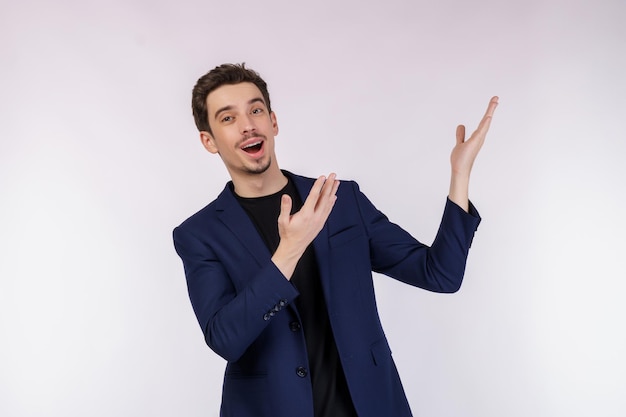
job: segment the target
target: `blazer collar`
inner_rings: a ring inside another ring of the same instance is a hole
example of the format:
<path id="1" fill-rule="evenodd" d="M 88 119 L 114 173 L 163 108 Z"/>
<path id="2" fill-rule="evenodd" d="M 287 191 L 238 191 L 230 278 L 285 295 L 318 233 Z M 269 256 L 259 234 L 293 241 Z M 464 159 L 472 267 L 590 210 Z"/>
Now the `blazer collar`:
<path id="1" fill-rule="evenodd" d="M 257 262 L 259 266 L 266 264 L 271 255 L 266 245 L 257 230 L 253 222 L 237 200 L 234 194 L 234 188 L 232 182 L 228 182 L 223 190 L 215 201 L 215 209 L 217 216 L 232 233 L 232 238 L 238 240 L 250 253 Z"/>

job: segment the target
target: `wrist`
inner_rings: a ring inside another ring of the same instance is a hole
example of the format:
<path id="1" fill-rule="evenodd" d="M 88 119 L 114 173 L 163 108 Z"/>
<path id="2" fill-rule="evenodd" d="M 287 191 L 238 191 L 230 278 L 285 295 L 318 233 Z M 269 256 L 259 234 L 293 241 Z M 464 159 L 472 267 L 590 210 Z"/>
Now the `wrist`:
<path id="1" fill-rule="evenodd" d="M 453 173 L 451 177 L 449 193 L 448 197 L 452 202 L 456 204 L 462 208 L 467 212 L 469 211 L 469 175 L 463 174 L 457 174 Z"/>
<path id="2" fill-rule="evenodd" d="M 282 240 L 271 259 L 272 261 L 285 277 L 288 280 L 290 280 L 299 260 L 303 255 L 303 251 L 298 250 L 289 245 L 286 245 Z"/>

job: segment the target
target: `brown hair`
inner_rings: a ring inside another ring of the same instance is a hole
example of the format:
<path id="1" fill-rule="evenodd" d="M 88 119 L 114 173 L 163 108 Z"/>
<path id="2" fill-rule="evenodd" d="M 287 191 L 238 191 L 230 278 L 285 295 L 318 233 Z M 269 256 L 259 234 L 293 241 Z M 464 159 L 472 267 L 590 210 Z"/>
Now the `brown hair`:
<path id="1" fill-rule="evenodd" d="M 199 131 L 206 131 L 212 134 L 208 119 L 207 98 L 210 93 L 223 85 L 236 84 L 244 82 L 249 82 L 258 87 L 261 92 L 267 108 L 271 112 L 270 98 L 266 82 L 262 79 L 258 73 L 245 67 L 245 63 L 239 64 L 223 64 L 214 68 L 206 74 L 199 78 L 192 92 L 192 110 L 195 123 Z"/>

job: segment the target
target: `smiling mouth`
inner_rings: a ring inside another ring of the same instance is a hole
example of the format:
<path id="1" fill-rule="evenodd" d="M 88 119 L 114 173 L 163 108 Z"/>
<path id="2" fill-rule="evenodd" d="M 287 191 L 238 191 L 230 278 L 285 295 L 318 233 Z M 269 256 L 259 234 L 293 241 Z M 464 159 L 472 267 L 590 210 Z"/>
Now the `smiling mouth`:
<path id="1" fill-rule="evenodd" d="M 263 144 L 262 140 L 257 142 L 251 143 L 241 148 L 244 151 L 248 153 L 255 153 L 261 150 Z"/>

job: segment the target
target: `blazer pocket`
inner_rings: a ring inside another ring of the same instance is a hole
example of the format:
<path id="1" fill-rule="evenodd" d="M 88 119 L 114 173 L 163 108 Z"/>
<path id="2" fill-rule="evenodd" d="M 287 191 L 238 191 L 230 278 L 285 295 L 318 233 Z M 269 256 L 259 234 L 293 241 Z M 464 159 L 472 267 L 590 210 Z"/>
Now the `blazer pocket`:
<path id="1" fill-rule="evenodd" d="M 361 230 L 357 225 L 353 225 L 348 228 L 344 229 L 337 233 L 329 237 L 329 245 L 331 248 L 340 246 L 352 241 L 356 239 L 364 236 Z"/>
<path id="2" fill-rule="evenodd" d="M 229 379 L 259 379 L 266 378 L 267 376 L 267 372 L 228 372 L 230 373 L 226 373 L 226 378 Z"/>

